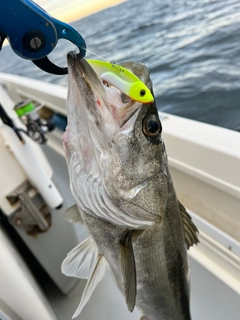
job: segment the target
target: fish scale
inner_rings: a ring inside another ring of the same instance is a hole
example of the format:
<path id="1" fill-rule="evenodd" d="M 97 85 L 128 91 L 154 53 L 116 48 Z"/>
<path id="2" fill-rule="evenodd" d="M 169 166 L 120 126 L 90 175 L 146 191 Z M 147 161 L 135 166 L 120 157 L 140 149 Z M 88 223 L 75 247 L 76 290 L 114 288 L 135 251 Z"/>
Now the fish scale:
<path id="1" fill-rule="evenodd" d="M 171 320 L 190 319 L 188 303 L 186 306 L 186 310 L 187 316 L 181 316 L 181 308 L 176 297 L 185 295 L 188 301 L 188 287 L 186 293 L 183 289 L 189 286 L 188 285 L 185 273 L 189 270 L 183 270 L 183 268 L 176 266 L 178 252 L 182 252 L 182 261 L 186 259 L 186 248 L 181 249 L 179 238 L 184 236 L 180 234 L 175 236 L 174 242 L 169 235 L 173 229 L 170 229 L 169 222 L 165 220 L 164 224 L 157 224 L 151 229 L 144 231 L 144 237 L 137 237 L 133 243 L 137 274 L 138 274 L 138 265 L 140 270 L 142 270 L 138 277 L 140 284 L 138 282 L 138 288 L 142 288 L 142 290 L 138 289 L 137 302 L 137 306 L 141 306 L 141 310 L 148 316 L 149 320 L 153 320 L 162 319 L 166 320 L 171 319 Z M 176 284 L 184 282 L 186 284 L 182 287 Z M 160 241 L 160 239 L 166 239 L 166 238 L 170 240 L 167 242 Z M 143 284 L 148 281 L 148 286 Z M 169 273 L 169 268 L 172 271 Z M 172 282 L 174 285 L 170 286 Z"/>
<path id="2" fill-rule="evenodd" d="M 119 93 L 117 89 L 106 90 L 101 80 L 85 59 L 75 54 L 68 54 L 69 92 L 67 101 L 68 127 L 64 140 L 65 152 L 73 194 L 78 208 L 68 209 L 66 216 L 70 222 L 85 223 L 91 236 L 74 250 L 74 256 L 70 255 L 63 261 L 62 270 L 66 275 L 81 277 L 81 266 L 85 266 L 83 277 L 89 271 L 86 287 L 74 317 L 78 315 L 89 300 L 93 291 L 104 276 L 106 266 L 110 269 L 114 280 L 125 298 L 127 308 L 131 312 L 136 306 L 142 313 L 142 320 L 190 320 L 189 293 L 189 272 L 187 248 L 198 242 L 197 229 L 182 204 L 178 202 L 168 168 L 166 151 L 161 135 L 162 128 L 155 102 L 148 104 L 142 104 L 133 100 L 127 101 L 121 105 L 118 99 L 114 100 Z M 147 67 L 137 62 L 121 64 L 142 79 L 151 92 L 152 86 Z M 88 157 L 83 157 L 87 150 Z"/>

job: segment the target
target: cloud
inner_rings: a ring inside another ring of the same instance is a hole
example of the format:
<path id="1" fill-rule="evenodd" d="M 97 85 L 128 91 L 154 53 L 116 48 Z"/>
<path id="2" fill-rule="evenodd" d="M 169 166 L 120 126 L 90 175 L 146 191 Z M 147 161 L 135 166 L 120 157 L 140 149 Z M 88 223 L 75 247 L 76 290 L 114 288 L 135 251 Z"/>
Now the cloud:
<path id="1" fill-rule="evenodd" d="M 34 0 L 38 4 L 50 14 L 56 18 L 65 21 L 69 22 L 91 14 L 101 10 L 110 6 L 112 6 L 124 1 L 126 0 L 67 0 L 69 1 L 63 0 Z"/>

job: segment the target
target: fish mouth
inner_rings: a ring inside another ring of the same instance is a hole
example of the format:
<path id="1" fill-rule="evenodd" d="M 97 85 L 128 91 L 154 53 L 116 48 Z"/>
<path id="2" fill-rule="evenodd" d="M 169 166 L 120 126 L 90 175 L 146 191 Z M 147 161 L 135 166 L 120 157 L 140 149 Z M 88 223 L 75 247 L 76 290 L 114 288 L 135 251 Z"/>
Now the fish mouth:
<path id="1" fill-rule="evenodd" d="M 75 80 L 79 87 L 80 94 L 94 97 L 90 103 L 86 104 L 88 113 L 95 119 L 95 121 L 102 132 L 106 131 L 115 134 L 120 131 L 123 126 L 126 130 L 127 123 L 133 116 L 136 112 L 140 110 L 143 105 L 141 102 L 135 101 L 128 97 L 115 87 L 106 81 L 103 81 L 96 73 L 90 65 L 81 55 L 74 52 L 70 52 L 67 57 L 69 73 Z M 146 73 L 141 73 L 137 63 L 129 62 L 127 63 L 123 63 L 122 66 L 136 74 L 142 81 L 148 84 Z M 132 127 L 133 120 L 128 124 Z M 86 112 L 86 110 L 82 110 L 82 112 Z"/>

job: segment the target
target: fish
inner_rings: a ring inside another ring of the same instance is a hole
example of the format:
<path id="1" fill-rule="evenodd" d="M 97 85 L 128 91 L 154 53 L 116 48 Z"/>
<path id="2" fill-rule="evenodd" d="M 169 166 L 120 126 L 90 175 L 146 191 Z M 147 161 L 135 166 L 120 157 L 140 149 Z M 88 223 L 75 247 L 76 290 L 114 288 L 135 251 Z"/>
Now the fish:
<path id="1" fill-rule="evenodd" d="M 198 242 L 198 230 L 184 206 L 178 201 L 169 170 L 166 150 L 162 137 L 162 125 L 159 117 L 155 100 L 147 105 L 131 99 L 126 99 L 116 87 L 106 85 L 85 59 L 75 53 L 69 53 L 67 57 L 69 74 L 68 93 L 66 105 L 68 124 L 63 137 L 63 143 L 71 189 L 76 204 L 67 210 L 65 216 L 70 222 L 84 224 L 89 232 L 89 237 L 68 253 L 62 264 L 62 271 L 65 275 L 88 279 L 78 307 L 73 316 L 78 316 L 89 300 L 98 283 L 102 280 L 107 268 L 111 273 L 113 279 L 124 296 L 128 310 L 132 312 L 135 307 L 141 311 L 141 320 L 191 320 L 189 283 L 190 271 L 187 249 Z M 148 68 L 139 62 L 126 62 L 121 65 L 136 75 L 149 89 L 153 93 L 153 87 Z"/>
<path id="2" fill-rule="evenodd" d="M 127 69 L 122 66 L 112 62 L 97 60 L 88 59 L 87 61 L 92 67 L 97 74 L 103 80 L 113 85 L 126 95 L 132 99 L 136 101 L 144 103 L 148 103 L 153 102 L 154 99 L 152 94 L 148 87 L 135 75 L 131 71 Z"/>

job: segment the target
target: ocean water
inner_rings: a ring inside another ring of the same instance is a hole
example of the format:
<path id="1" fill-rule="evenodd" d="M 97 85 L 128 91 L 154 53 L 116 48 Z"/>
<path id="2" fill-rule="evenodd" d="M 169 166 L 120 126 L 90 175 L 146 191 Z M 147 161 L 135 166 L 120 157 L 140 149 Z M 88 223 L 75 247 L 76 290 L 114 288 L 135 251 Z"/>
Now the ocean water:
<path id="1" fill-rule="evenodd" d="M 234 0 L 151 0 L 147 1 L 137 0 L 129 0 L 117 6 L 112 7 L 72 23 L 85 39 L 89 50 L 96 53 L 106 59 L 119 63 L 132 60 L 139 61 L 146 64 L 150 70 L 154 86 L 154 91 L 159 110 L 185 117 L 240 131 L 240 0 Z M 4 47 L 0 54 L 0 72 L 6 72 L 67 86 L 67 76 L 56 76 L 48 74 L 40 70 L 29 61 L 22 59 L 15 55 L 9 47 Z M 62 39 L 49 57 L 55 63 L 61 66 L 66 66 L 66 54 L 70 51 L 75 50 L 75 46 Z M 97 58 L 92 54 L 88 52 L 87 58 Z"/>

